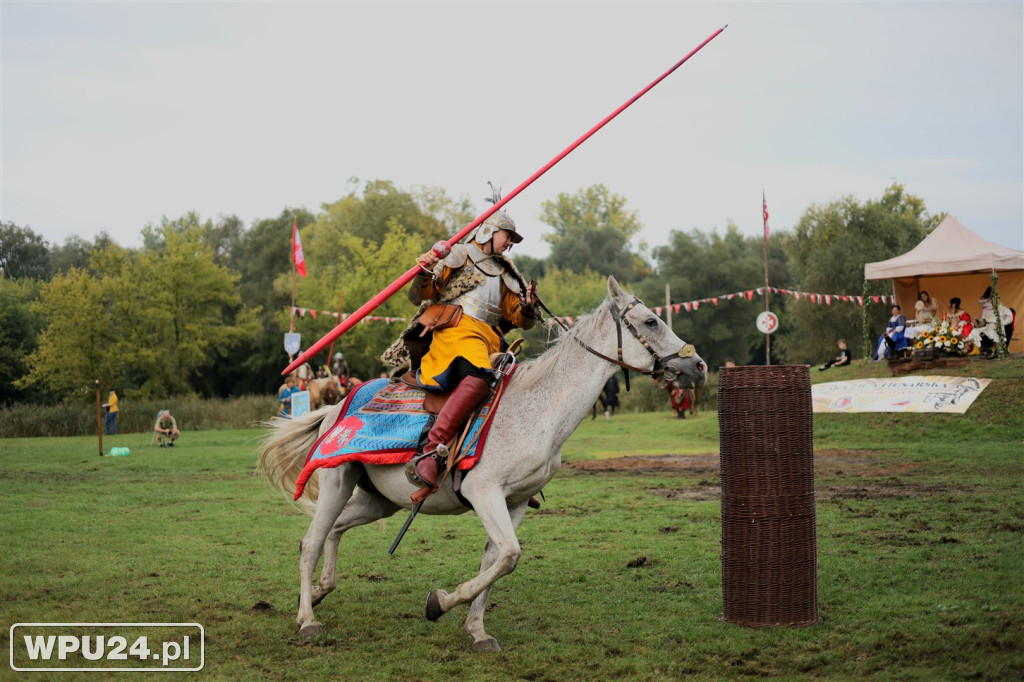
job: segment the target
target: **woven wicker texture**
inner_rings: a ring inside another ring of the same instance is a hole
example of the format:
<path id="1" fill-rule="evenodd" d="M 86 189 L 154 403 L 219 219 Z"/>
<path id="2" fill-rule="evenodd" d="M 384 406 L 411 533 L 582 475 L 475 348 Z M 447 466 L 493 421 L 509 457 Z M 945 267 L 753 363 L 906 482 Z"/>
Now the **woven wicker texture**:
<path id="1" fill-rule="evenodd" d="M 720 430 L 720 469 L 722 489 L 722 556 L 723 620 L 749 627 L 808 625 L 821 622 L 817 600 L 817 584 L 812 397 L 808 365 L 722 367 L 719 377 L 718 410 Z"/>

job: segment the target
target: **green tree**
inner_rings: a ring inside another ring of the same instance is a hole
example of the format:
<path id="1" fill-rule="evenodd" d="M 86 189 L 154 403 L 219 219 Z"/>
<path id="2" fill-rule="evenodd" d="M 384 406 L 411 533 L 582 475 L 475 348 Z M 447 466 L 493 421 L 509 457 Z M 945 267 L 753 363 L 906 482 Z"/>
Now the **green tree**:
<path id="1" fill-rule="evenodd" d="M 31 309 L 47 322 L 39 337 L 39 345 L 28 357 L 29 372 L 15 382 L 17 388 L 41 387 L 69 400 L 92 395 L 96 379 L 105 387 L 113 387 L 122 376 L 117 330 L 101 283 L 85 271 L 72 267 L 67 273 L 59 274 L 44 286 L 39 299 Z"/>
<path id="2" fill-rule="evenodd" d="M 147 378 L 141 389 L 145 395 L 154 397 L 191 393 L 191 380 L 210 370 L 218 358 L 223 358 L 243 339 L 256 333 L 258 309 L 242 309 L 237 288 L 239 276 L 217 263 L 202 226 L 192 224 L 180 229 L 168 224 L 161 231 L 163 248 L 146 249 L 123 260 L 122 267 L 112 270 L 102 269 L 105 288 L 111 293 L 122 343 L 122 355 L 128 364 L 144 373 Z"/>
<path id="3" fill-rule="evenodd" d="M 228 216 L 220 216 L 216 222 L 209 221 L 204 227 L 205 231 L 204 239 L 213 252 L 215 262 L 220 265 L 232 266 L 232 254 L 236 251 L 245 231 L 244 222 L 237 216 L 232 215 Z"/>
<path id="4" fill-rule="evenodd" d="M 799 290 L 825 294 L 891 294 L 891 281 L 864 282 L 864 264 L 894 257 L 914 248 L 941 220 L 943 215 L 929 216 L 922 199 L 906 193 L 902 184 L 894 182 L 879 199 L 860 204 L 854 197 L 849 196 L 823 206 L 813 205 L 806 210 L 795 228 L 793 239 L 787 242 L 786 248 Z M 836 339 L 845 338 L 855 353 L 861 349 L 862 312 L 857 306 L 847 303 L 823 305 L 806 301 L 794 301 L 789 308 L 789 318 L 778 335 L 780 351 L 785 361 L 816 364 L 834 355 Z M 888 305 L 873 305 L 868 309 L 869 335 L 878 336 L 890 314 Z"/>
<path id="5" fill-rule="evenodd" d="M 613 275 L 622 283 L 634 282 L 651 273 L 650 269 L 641 256 L 630 249 L 630 241 L 643 227 L 635 212 L 626 210 L 626 199 L 610 192 L 604 185 L 599 184 L 570 195 L 562 193 L 553 201 L 545 201 L 541 207 L 541 221 L 552 227 L 553 232 L 543 235 L 543 239 L 552 245 L 548 262 L 579 273 L 589 270 L 605 275 Z"/>
<path id="6" fill-rule="evenodd" d="M 547 260 L 530 256 L 525 254 L 513 254 L 512 257 L 517 268 L 526 279 L 535 279 L 539 280 L 545 276 L 547 267 Z"/>
<path id="7" fill-rule="evenodd" d="M 299 228 L 309 273 L 297 282 L 296 304 L 302 308 L 335 313 L 343 300 L 343 312 L 352 312 L 415 265 L 415 258 L 440 239 L 448 238 L 472 219 L 466 199 L 455 201 L 436 188 L 418 187 L 412 193 L 401 191 L 385 180 L 366 183 L 361 193 L 353 189 L 339 201 L 327 205 L 313 223 Z M 343 352 L 354 374 L 361 378 L 376 376 L 380 369 L 379 355 L 395 338 L 405 323 L 376 321 L 357 326 L 334 343 L 334 352 Z M 338 323 L 336 318 L 320 315 L 304 317 L 295 322 L 301 335 L 303 348 L 309 347 Z M 415 310 L 401 291 L 372 314 L 384 318 L 409 318 Z M 291 276 L 277 276 L 274 289 L 281 294 L 290 290 Z M 328 364 L 326 349 L 316 362 Z M 287 328 L 287 317 L 282 319 L 282 331 Z"/>
<path id="8" fill-rule="evenodd" d="M 16 279 L 25 278 L 48 279 L 52 273 L 49 246 L 42 236 L 27 228 L 21 227 L 12 222 L 0 222 L 0 270 L 5 278 Z"/>
<path id="9" fill-rule="evenodd" d="M 91 254 L 94 248 L 94 244 L 78 236 L 68 237 L 61 245 L 52 246 L 50 257 L 53 272 L 66 273 L 72 268 L 77 268 L 81 270 L 88 270 Z M 105 233 L 96 239 L 98 245 L 103 238 L 108 244 L 111 240 Z"/>
<path id="10" fill-rule="evenodd" d="M 301 307 L 318 311 L 316 318 L 312 314 L 296 319 L 296 330 L 302 334 L 303 348 L 309 347 L 336 326 L 341 321 L 322 312 L 337 312 L 340 297 L 344 299 L 343 313 L 353 312 L 408 270 L 423 248 L 422 236 L 410 235 L 399 227 L 391 227 L 379 244 L 349 234 L 341 235 L 338 246 L 347 256 L 344 261 L 323 262 L 298 284 L 297 302 Z M 406 287 L 373 311 L 370 316 L 383 319 L 368 319 L 365 324 L 359 324 L 335 341 L 334 352 L 343 352 L 354 375 L 360 378 L 375 377 L 382 368 L 378 357 L 396 338 L 416 309 L 408 300 Z M 329 350 L 325 349 L 314 364 L 329 364 Z M 281 290 L 290 285 L 288 278 L 283 276 L 276 281 L 276 289 Z"/>
<path id="11" fill-rule="evenodd" d="M 307 210 L 286 208 L 279 216 L 258 221 L 251 229 L 244 231 L 233 247 L 230 260 L 233 270 L 240 275 L 239 292 L 243 304 L 249 309 L 261 308 L 259 329 L 250 337 L 243 340 L 232 354 L 237 360 L 229 364 L 232 369 L 228 382 L 231 394 L 265 393 L 276 389 L 281 382 L 280 372 L 287 363 L 283 345 L 283 333 L 288 330 L 289 309 L 291 304 L 291 276 L 292 268 L 290 248 L 293 220 L 303 229 L 314 222 L 315 216 Z M 277 281 L 285 277 L 279 287 Z"/>
<path id="12" fill-rule="evenodd" d="M 450 230 L 441 220 L 448 212 L 453 216 L 461 215 L 456 205 L 446 203 L 446 195 L 440 190 L 420 188 L 417 195 L 400 190 L 391 181 L 377 180 L 365 182 L 361 190 L 356 187 L 358 179 L 351 179 L 348 193 L 338 201 L 323 206 L 325 212 L 318 219 L 314 231 L 321 241 L 319 250 L 310 248 L 306 258 L 335 258 L 344 256 L 337 241 L 343 235 L 352 235 L 372 244 L 380 244 L 393 226 L 400 226 L 410 234 L 421 234 L 423 244 L 431 245 L 438 240 L 446 238 L 458 228 Z M 418 195 L 426 204 L 423 208 L 417 202 Z M 306 238 L 303 233 L 303 245 L 307 246 Z"/>
<path id="13" fill-rule="evenodd" d="M 443 238 L 449 237 L 462 228 L 469 224 L 477 215 L 468 197 L 462 197 L 456 200 L 450 197 L 444 189 L 436 186 L 418 186 L 412 186 L 411 195 L 413 200 L 423 215 L 433 219 L 436 224 L 443 226 Z M 434 228 L 429 221 L 424 221 L 428 231 L 432 232 Z"/>
<path id="14" fill-rule="evenodd" d="M 15 382 L 28 372 L 28 357 L 37 347 L 37 336 L 43 322 L 37 314 L 33 313 L 31 308 L 34 301 L 38 300 L 41 284 L 36 280 L 14 280 L 0 277 L 0 405 L 20 400 L 26 397 L 24 391 L 16 386 Z"/>
<path id="15" fill-rule="evenodd" d="M 237 247 L 245 230 L 243 221 L 235 215 L 220 216 L 216 222 L 209 219 L 204 221 L 199 214 L 193 211 L 175 219 L 162 218 L 159 225 L 147 224 L 141 232 L 144 249 L 159 250 L 166 246 L 166 233 L 170 231 L 180 233 L 198 228 L 203 234 L 203 241 L 210 247 L 216 264 L 229 265 L 232 253 Z"/>
<path id="16" fill-rule="evenodd" d="M 559 317 L 577 317 L 589 313 L 603 301 L 607 295 L 607 277 L 589 270 L 579 273 L 552 265 L 547 268 L 544 276 L 538 279 L 538 292 L 553 314 Z M 526 342 L 525 357 L 536 356 L 544 351 L 548 342 L 557 337 L 557 323 L 550 321 L 545 325 L 539 325 L 522 333 Z M 519 332 L 512 332 L 508 337 L 511 341 Z"/>
<path id="17" fill-rule="evenodd" d="M 763 237 L 744 237 L 735 224 L 729 223 L 724 234 L 713 231 L 709 234 L 699 231 L 671 231 L 667 245 L 653 250 L 657 274 L 638 284 L 637 291 L 651 307 L 661 306 L 665 300 L 665 285 L 668 283 L 672 304 L 717 297 L 719 301 L 702 303 L 695 311 L 682 309 L 672 315 L 673 330 L 684 340 L 694 344 L 711 368 L 721 366 L 729 356 L 740 364 L 763 363 L 765 340 L 755 326 L 756 315 L 764 309 L 764 298 L 756 295 L 751 299 L 739 296 L 728 299 L 726 295 L 757 289 L 764 286 L 764 252 Z M 775 233 L 769 240 L 769 277 L 772 286 L 790 287 L 790 277 L 781 245 L 782 233 Z M 778 314 L 785 306 L 784 300 L 775 298 L 771 300 L 771 309 Z"/>

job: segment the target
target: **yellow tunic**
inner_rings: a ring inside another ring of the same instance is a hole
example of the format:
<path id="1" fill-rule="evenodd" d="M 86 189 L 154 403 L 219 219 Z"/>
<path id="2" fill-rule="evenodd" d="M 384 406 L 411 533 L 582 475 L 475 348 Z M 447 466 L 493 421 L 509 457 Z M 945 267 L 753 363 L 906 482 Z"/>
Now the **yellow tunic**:
<path id="1" fill-rule="evenodd" d="M 461 356 L 475 366 L 486 369 L 490 368 L 490 354 L 500 351 L 501 337 L 496 329 L 482 321 L 464 314 L 457 326 L 434 332 L 429 351 L 422 359 L 418 377 L 421 384 L 428 387 L 439 387 L 439 380 L 457 357 Z M 507 288 L 502 281 L 502 318 L 518 328 L 531 328 L 535 319 L 523 315 L 519 295 Z M 452 273 L 451 268 L 445 267 L 437 281 L 429 281 L 422 285 L 421 293 L 422 299 L 432 299 L 444 288 Z"/>

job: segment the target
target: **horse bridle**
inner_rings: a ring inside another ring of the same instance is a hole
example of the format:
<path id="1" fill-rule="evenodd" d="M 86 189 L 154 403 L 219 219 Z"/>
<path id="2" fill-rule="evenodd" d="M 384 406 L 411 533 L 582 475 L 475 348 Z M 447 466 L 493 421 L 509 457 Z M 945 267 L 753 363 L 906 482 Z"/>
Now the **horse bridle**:
<path id="1" fill-rule="evenodd" d="M 695 347 L 685 342 L 681 349 L 671 356 L 660 356 L 636 327 L 626 318 L 626 314 L 634 307 L 643 303 L 635 296 L 621 311 L 614 301 L 608 301 L 609 312 L 616 324 L 617 344 L 617 358 L 612 358 L 596 350 L 574 336 L 572 338 L 587 351 L 594 355 L 622 368 L 627 392 L 630 387 L 630 370 L 656 379 L 665 378 L 669 381 L 673 381 L 678 377 L 678 373 L 666 364 L 675 357 L 688 358 L 695 356 Z M 623 360 L 622 329 L 623 324 L 655 359 L 654 369 L 648 370 L 630 365 Z M 565 332 L 570 330 L 560 319 L 551 312 L 539 297 L 534 294 L 539 306 L 558 322 Z"/>

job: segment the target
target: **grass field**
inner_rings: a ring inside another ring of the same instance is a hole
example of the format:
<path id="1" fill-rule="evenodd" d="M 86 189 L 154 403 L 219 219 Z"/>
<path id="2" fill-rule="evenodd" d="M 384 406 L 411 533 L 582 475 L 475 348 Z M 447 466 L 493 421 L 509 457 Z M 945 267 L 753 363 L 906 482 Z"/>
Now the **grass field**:
<path id="1" fill-rule="evenodd" d="M 815 422 L 819 605 L 825 623 L 801 628 L 747 629 L 722 621 L 716 414 L 710 411 L 682 421 L 662 412 L 586 420 L 565 447 L 566 466 L 547 488 L 544 509 L 530 512 L 519 531 L 524 553 L 517 569 L 492 590 L 487 625 L 505 651 L 490 655 L 473 654 L 462 626 L 464 607 L 431 624 L 422 617 L 427 590 L 451 587 L 476 573 L 484 536 L 474 516 L 417 519 L 395 556 L 385 553 L 403 517 L 357 529 L 342 538 L 339 589 L 316 609 L 328 631 L 308 641 L 295 630 L 298 543 L 309 521 L 253 475 L 259 432 L 252 430 L 187 432 L 174 450 L 150 448 L 148 433 L 105 438 L 104 446 L 129 446 L 129 457 L 97 457 L 96 438 L 0 439 L 0 605 L 4 650 L 9 650 L 9 626 L 22 622 L 198 622 L 206 628 L 205 668 L 183 676 L 214 680 L 293 679 L 483 680 L 852 679 L 1020 679 L 1024 674 L 1024 465 L 1024 362 L 1015 358 L 951 372 L 995 378 L 965 415 L 816 415 Z M 136 679 L 127 673 L 32 673 L 30 679 Z M 880 374 L 885 368 L 857 366 L 813 376 L 814 381 Z M 0 679 L 25 677 L 4 665 Z"/>

